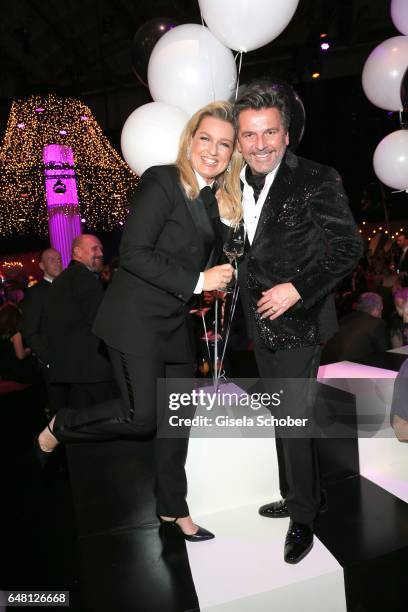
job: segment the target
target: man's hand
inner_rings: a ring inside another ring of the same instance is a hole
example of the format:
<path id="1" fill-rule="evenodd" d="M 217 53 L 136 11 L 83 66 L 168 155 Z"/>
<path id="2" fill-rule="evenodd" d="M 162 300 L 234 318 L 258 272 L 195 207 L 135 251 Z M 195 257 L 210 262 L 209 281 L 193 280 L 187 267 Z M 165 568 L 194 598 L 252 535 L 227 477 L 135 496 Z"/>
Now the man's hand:
<path id="1" fill-rule="evenodd" d="M 268 318 L 272 320 L 276 319 L 295 304 L 301 297 L 295 288 L 292 283 L 282 283 L 275 286 L 266 291 L 262 292 L 263 296 L 257 303 L 257 311 L 261 316 L 261 318 Z"/>
<path id="2" fill-rule="evenodd" d="M 231 281 L 234 270 L 230 264 L 222 264 L 209 269 L 204 272 L 204 284 L 203 291 L 224 290 L 228 283 Z"/>

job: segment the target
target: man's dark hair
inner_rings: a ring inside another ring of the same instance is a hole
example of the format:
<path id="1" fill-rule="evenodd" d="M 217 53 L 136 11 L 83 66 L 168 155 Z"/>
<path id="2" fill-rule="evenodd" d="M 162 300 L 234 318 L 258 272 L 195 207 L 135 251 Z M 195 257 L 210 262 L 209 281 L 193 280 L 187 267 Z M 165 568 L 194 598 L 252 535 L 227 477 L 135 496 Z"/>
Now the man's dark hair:
<path id="1" fill-rule="evenodd" d="M 244 90 L 235 103 L 234 108 L 234 121 L 237 130 L 239 115 L 242 111 L 249 109 L 256 110 L 271 108 L 276 108 L 280 113 L 283 126 L 286 132 L 289 128 L 291 119 L 291 114 L 290 101 L 284 90 L 284 88 L 277 83 L 273 83 L 268 81 L 259 81 L 251 84 Z"/>

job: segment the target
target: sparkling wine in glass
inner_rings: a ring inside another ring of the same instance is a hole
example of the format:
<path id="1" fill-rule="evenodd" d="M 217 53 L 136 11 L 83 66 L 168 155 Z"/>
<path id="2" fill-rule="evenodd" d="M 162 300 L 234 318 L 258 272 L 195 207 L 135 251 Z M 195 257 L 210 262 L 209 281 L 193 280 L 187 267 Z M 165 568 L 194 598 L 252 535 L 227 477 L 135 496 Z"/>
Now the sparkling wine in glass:
<path id="1" fill-rule="evenodd" d="M 243 256 L 245 247 L 245 228 L 243 223 L 241 223 L 230 227 L 227 238 L 223 246 L 223 251 L 230 264 L 237 270 L 237 262 L 239 258 Z M 233 291 L 236 282 L 236 278 L 233 278 L 224 290 L 228 292 Z"/>

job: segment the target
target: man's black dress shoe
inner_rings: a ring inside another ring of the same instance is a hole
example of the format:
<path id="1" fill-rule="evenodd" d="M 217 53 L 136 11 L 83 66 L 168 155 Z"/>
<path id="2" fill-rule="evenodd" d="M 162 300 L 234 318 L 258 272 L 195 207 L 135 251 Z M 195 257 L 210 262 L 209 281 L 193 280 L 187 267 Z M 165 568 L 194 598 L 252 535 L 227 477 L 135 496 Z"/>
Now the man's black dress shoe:
<path id="1" fill-rule="evenodd" d="M 215 536 L 214 534 L 202 527 L 198 526 L 198 530 L 193 534 L 186 534 L 182 529 L 179 524 L 176 523 L 178 517 L 172 520 L 165 520 L 160 517 L 159 518 L 162 527 L 168 527 L 172 529 L 176 528 L 178 533 L 186 540 L 192 542 L 196 542 L 208 540 L 214 538 Z"/>
<path id="2" fill-rule="evenodd" d="M 261 516 L 272 518 L 282 518 L 289 517 L 289 513 L 285 498 L 281 500 L 269 503 L 264 505 L 260 507 L 258 511 Z M 327 497 L 324 491 L 322 491 L 321 498 L 321 504 L 319 512 L 320 513 L 327 511 Z"/>
<path id="3" fill-rule="evenodd" d="M 291 564 L 295 564 L 302 560 L 310 551 L 313 546 L 313 529 L 308 525 L 296 522 L 291 520 L 289 528 L 286 536 L 284 550 L 284 561 Z"/>
<path id="4" fill-rule="evenodd" d="M 284 518 L 289 516 L 288 508 L 286 504 L 286 500 L 282 499 L 281 500 L 269 503 L 264 505 L 259 508 L 258 512 L 262 516 L 273 518 Z"/>

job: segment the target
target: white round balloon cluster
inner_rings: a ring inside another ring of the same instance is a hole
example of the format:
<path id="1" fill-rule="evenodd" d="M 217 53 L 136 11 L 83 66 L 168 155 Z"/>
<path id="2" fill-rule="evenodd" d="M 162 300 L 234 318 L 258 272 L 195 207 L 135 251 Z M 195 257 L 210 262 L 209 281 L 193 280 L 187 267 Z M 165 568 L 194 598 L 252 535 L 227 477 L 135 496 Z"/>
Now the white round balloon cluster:
<path id="1" fill-rule="evenodd" d="M 403 80 L 407 79 L 408 69 L 408 0 L 391 0 L 391 17 L 395 26 L 403 35 L 390 38 L 379 45 L 372 51 L 365 63 L 362 75 L 362 83 L 365 94 L 372 103 L 380 108 L 391 111 L 404 111 L 401 96 L 401 89 Z M 389 134 L 380 142 L 375 151 L 373 161 L 375 173 L 384 184 L 395 189 L 408 191 L 408 129 L 402 129 Z"/>
<path id="2" fill-rule="evenodd" d="M 213 101 L 230 99 L 236 87 L 237 75 L 235 60 L 231 49 L 242 52 L 254 50 L 270 42 L 284 30 L 296 10 L 299 0 L 198 0 L 202 15 L 208 27 L 195 24 L 180 25 L 166 32 L 154 46 L 148 65 L 148 83 L 153 102 L 137 108 L 127 119 L 122 129 L 121 140 L 122 153 L 130 168 L 139 174 L 152 165 L 175 162 L 180 134 L 189 117 L 200 108 Z"/>

